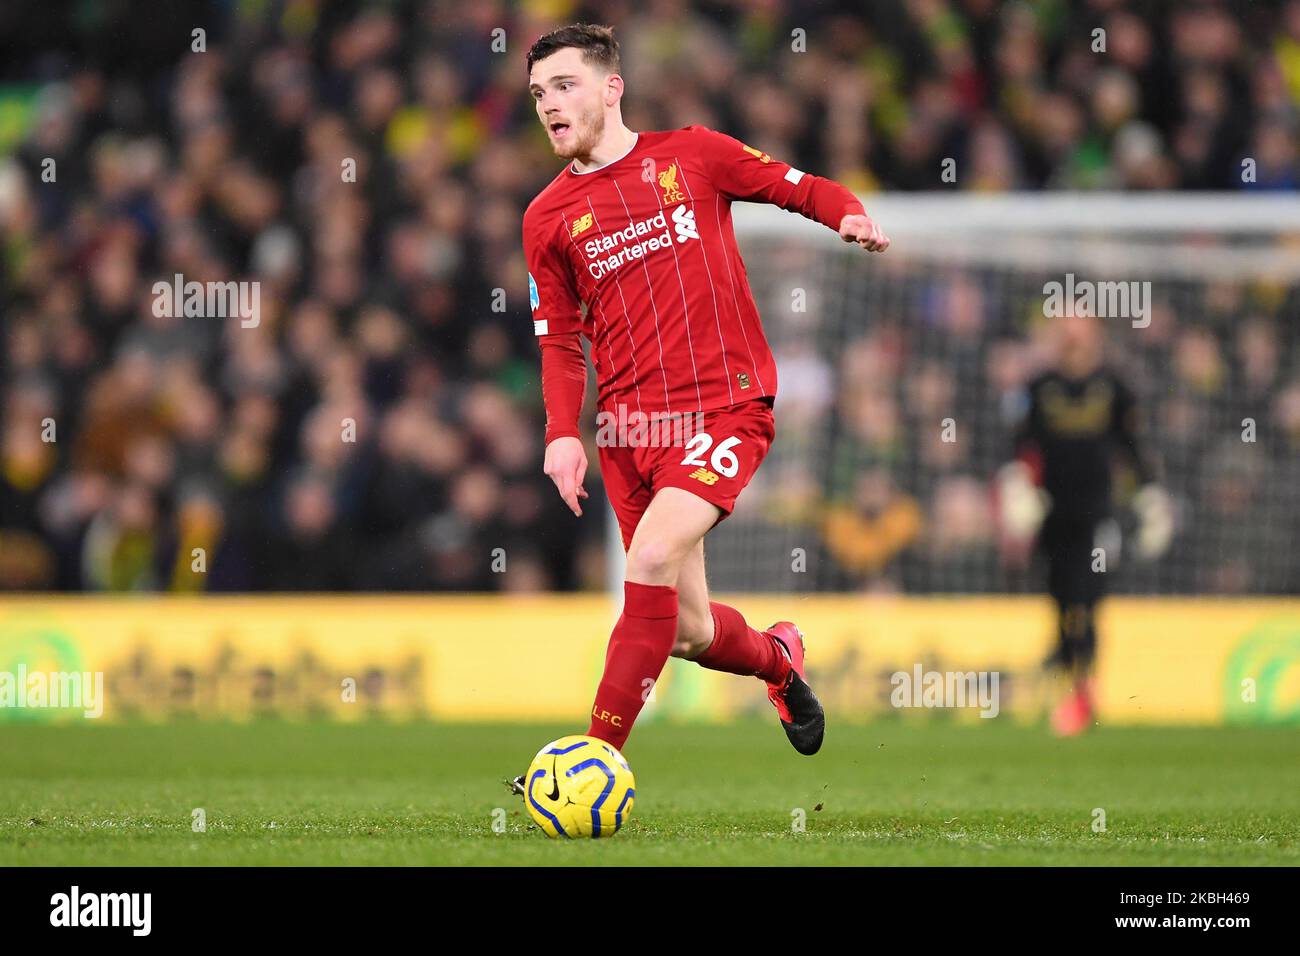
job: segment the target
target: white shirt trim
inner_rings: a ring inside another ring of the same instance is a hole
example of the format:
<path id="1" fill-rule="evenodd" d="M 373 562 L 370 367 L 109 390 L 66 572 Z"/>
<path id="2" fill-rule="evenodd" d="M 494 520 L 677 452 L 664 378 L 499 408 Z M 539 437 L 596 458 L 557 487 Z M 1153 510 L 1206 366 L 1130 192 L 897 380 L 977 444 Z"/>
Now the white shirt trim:
<path id="1" fill-rule="evenodd" d="M 635 149 L 639 139 L 639 131 L 634 136 L 632 143 L 624 153 L 606 163 L 591 169 L 583 171 L 579 171 L 575 167 L 576 160 L 570 162 L 569 170 L 575 175 L 585 175 L 600 171 L 628 156 Z"/>

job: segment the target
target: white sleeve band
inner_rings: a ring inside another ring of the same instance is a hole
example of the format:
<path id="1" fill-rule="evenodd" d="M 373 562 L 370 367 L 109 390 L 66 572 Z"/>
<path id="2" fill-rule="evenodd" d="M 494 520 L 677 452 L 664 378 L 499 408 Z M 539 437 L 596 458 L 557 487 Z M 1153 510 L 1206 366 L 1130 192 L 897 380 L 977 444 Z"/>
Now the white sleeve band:
<path id="1" fill-rule="evenodd" d="M 803 177 L 804 173 L 796 168 L 792 167 L 787 170 L 784 178 L 792 184 L 797 185 Z"/>
<path id="2" fill-rule="evenodd" d="M 540 336 L 548 334 L 548 320 L 542 319 L 544 320 L 534 320 L 534 329 L 535 335 Z"/>

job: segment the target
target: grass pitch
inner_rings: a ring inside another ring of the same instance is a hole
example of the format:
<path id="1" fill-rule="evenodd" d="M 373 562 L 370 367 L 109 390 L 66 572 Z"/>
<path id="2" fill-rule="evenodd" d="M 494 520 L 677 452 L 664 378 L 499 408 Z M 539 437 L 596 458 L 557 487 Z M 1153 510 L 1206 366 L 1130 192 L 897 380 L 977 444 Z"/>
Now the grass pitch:
<path id="1" fill-rule="evenodd" d="M 371 723 L 355 725 L 286 723 L 59 726 L 0 724 L 0 865 L 334 865 L 803 864 L 1300 865 L 1300 736 L 1292 729 L 1104 729 L 1078 739 L 1060 741 L 1037 729 L 1005 723 L 889 722 L 860 727 L 832 726 L 825 749 L 813 759 L 794 754 L 774 721 L 723 726 L 648 724 L 638 727 L 626 753 L 638 780 L 632 821 L 612 840 L 565 843 L 546 839 L 500 781 L 523 770 L 538 747 L 574 727 Z M 504 809 L 505 833 L 493 832 L 494 809 Z M 206 833 L 191 829 L 197 808 L 204 810 Z M 1095 809 L 1105 812 L 1105 832 L 1094 832 Z M 794 832 L 800 810 L 806 819 L 805 832 Z"/>

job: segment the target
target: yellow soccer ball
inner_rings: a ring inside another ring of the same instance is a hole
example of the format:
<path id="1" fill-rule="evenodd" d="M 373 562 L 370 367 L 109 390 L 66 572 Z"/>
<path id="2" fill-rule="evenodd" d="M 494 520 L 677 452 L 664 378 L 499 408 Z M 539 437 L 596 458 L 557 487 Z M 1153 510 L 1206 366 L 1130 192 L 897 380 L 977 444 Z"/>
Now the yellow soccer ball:
<path id="1" fill-rule="evenodd" d="M 611 745 L 597 738 L 581 735 L 569 735 L 549 743 L 538 752 L 528 770 L 525 781 L 525 798 L 530 814 L 541 829 L 551 838 L 599 838 L 613 836 L 630 816 L 635 794 L 633 773 L 621 753 Z"/>

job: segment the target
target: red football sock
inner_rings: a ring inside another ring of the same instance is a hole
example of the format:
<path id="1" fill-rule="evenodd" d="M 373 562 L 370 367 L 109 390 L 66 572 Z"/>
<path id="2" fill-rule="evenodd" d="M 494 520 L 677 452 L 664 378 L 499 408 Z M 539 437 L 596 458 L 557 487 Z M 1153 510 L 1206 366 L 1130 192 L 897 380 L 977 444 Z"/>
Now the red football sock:
<path id="1" fill-rule="evenodd" d="M 626 582 L 623 612 L 613 630 L 607 653 L 605 669 L 596 693 L 588 735 L 604 740 L 619 749 L 623 747 L 648 694 L 648 681 L 657 681 L 670 654 L 676 637 L 678 607 L 677 590 L 673 587 Z"/>
<path id="2" fill-rule="evenodd" d="M 789 667 L 789 661 L 776 638 L 766 632 L 760 632 L 749 626 L 740 612 L 732 607 L 715 602 L 710 602 L 714 625 L 714 639 L 710 646 L 693 660 L 705 668 L 741 675 L 752 675 L 774 683 L 784 680 Z"/>

